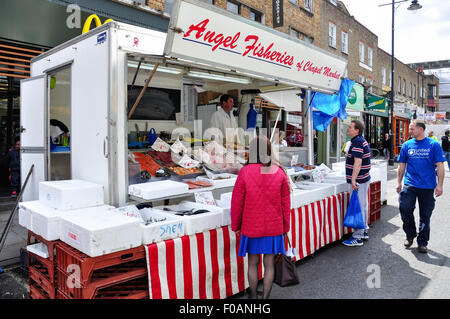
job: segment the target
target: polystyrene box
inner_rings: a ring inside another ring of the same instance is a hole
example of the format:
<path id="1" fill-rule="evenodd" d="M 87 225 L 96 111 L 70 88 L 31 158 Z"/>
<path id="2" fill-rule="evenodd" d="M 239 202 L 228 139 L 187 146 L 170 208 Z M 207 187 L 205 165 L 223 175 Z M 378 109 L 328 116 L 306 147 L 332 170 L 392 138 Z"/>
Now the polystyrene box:
<path id="1" fill-rule="evenodd" d="M 177 215 L 170 214 L 158 209 L 149 208 L 145 208 L 138 211 L 141 215 L 143 220 L 145 221 L 151 218 L 162 219 L 164 218 L 166 220 L 159 222 L 155 222 L 145 225 L 145 223 L 141 223 L 140 225 L 142 229 L 142 244 L 149 244 L 169 239 L 181 237 L 185 235 L 185 220 Z"/>
<path id="2" fill-rule="evenodd" d="M 175 214 L 177 210 L 179 211 L 193 209 L 205 209 L 209 211 L 208 213 L 203 213 L 195 215 L 185 216 L 176 216 L 182 218 L 185 223 L 185 230 L 186 235 L 191 235 L 213 229 L 217 228 L 222 226 L 223 214 L 223 210 L 219 207 L 207 205 L 198 204 L 194 202 L 184 201 L 177 205 L 168 206 L 168 208 L 175 211 L 164 211 L 171 214 Z M 158 207 L 156 208 L 162 209 L 162 207 Z"/>
<path id="3" fill-rule="evenodd" d="M 28 252 L 29 251 L 43 258 L 49 258 L 48 249 L 46 245 L 42 243 L 37 243 L 35 244 L 26 246 Z"/>
<path id="4" fill-rule="evenodd" d="M 97 184 L 80 180 L 63 180 L 61 181 L 48 181 L 39 183 L 39 200 L 52 207 L 62 210 L 69 210 L 104 205 L 104 190 L 102 185 Z"/>
<path id="5" fill-rule="evenodd" d="M 144 183 L 132 185 L 129 186 L 129 193 L 130 195 L 142 198 L 148 200 L 177 195 L 187 193 L 190 187 L 185 183 L 168 180 L 163 180 L 165 181 L 160 181 Z"/>
<path id="6" fill-rule="evenodd" d="M 142 230 L 138 219 L 127 217 L 111 206 L 104 205 L 100 206 L 82 209 L 67 212 L 61 216 L 61 240 L 91 257 L 99 256 L 140 246 L 142 243 Z"/>
<path id="7" fill-rule="evenodd" d="M 19 215 L 18 219 L 19 225 L 20 225 L 28 229 L 29 230 L 31 230 L 31 212 L 28 210 L 24 208 L 21 208 L 19 203 Z"/>
<path id="8" fill-rule="evenodd" d="M 31 201 L 20 203 L 20 209 L 23 211 L 27 211 L 25 215 L 29 214 L 31 218 L 30 226 L 29 231 L 30 230 L 36 234 L 41 236 L 45 239 L 51 241 L 58 240 L 60 236 L 60 216 L 62 212 L 54 208 L 47 205 L 38 199 L 37 201 Z"/>

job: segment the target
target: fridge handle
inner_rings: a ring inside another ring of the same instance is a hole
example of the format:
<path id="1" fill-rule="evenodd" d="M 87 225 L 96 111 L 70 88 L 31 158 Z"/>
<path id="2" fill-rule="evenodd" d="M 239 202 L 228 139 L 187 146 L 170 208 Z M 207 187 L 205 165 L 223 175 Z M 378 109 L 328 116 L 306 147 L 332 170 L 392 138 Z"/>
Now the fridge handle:
<path id="1" fill-rule="evenodd" d="M 108 158 L 109 156 L 108 138 L 109 137 L 105 137 L 103 145 L 103 151 L 105 158 Z"/>

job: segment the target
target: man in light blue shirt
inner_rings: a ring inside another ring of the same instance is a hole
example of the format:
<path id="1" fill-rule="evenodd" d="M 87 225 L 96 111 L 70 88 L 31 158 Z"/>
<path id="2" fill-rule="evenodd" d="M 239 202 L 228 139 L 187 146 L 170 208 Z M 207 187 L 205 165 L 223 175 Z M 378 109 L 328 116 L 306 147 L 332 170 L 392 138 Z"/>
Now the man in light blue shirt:
<path id="1" fill-rule="evenodd" d="M 435 205 L 434 192 L 437 198 L 443 194 L 444 168 L 443 163 L 447 160 L 439 143 L 432 139 L 425 136 L 425 125 L 423 121 L 419 120 L 413 120 L 409 127 L 410 134 L 413 138 L 404 143 L 400 151 L 397 181 L 397 193 L 399 193 L 399 204 L 400 212 L 403 223 L 403 229 L 406 234 L 406 239 L 404 245 L 407 249 L 411 246 L 415 237 L 417 237 L 418 251 L 422 253 L 426 253 L 430 234 L 430 218 Z M 419 234 L 417 236 L 416 226 L 414 218 L 414 214 L 416 199 L 418 199 L 420 220 L 419 225 Z M 437 172 L 438 180 L 436 183 L 436 168 L 437 166 Z M 404 176 L 404 185 L 402 189 L 402 182 Z"/>

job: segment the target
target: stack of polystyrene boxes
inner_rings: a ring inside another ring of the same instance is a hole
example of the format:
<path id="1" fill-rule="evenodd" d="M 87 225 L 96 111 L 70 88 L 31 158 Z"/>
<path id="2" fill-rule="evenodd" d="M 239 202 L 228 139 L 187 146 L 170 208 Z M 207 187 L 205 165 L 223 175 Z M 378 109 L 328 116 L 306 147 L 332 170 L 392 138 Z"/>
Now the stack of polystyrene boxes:
<path id="1" fill-rule="evenodd" d="M 139 222 L 122 215 L 112 206 L 104 205 L 104 193 L 103 186 L 94 183 L 78 180 L 66 180 L 60 181 L 40 182 L 39 187 L 39 201 L 20 203 L 19 216 L 19 223 L 33 232 L 50 241 L 59 239 L 92 257 L 130 248 L 141 245 L 141 236 Z"/>

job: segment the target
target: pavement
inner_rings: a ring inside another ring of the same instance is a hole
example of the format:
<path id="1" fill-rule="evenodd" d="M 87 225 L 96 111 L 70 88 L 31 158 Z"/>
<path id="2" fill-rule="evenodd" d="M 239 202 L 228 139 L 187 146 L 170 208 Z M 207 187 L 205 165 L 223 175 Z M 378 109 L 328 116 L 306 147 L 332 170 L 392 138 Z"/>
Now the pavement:
<path id="1" fill-rule="evenodd" d="M 380 220 L 376 221 L 369 231 L 370 239 L 361 247 L 346 247 L 339 241 L 325 246 L 312 255 L 298 261 L 296 265 L 300 281 L 299 285 L 281 288 L 274 283 L 270 298 L 275 299 L 450 299 L 450 236 L 448 236 L 448 227 L 450 220 L 448 205 L 450 201 L 450 173 L 446 166 L 446 175 L 444 183 L 444 194 L 436 200 L 436 205 L 431 220 L 431 232 L 427 255 L 418 253 L 416 240 L 410 249 L 404 249 L 403 242 L 405 238 L 398 208 L 398 195 L 395 191 L 397 169 L 397 165 L 388 167 L 388 186 L 387 205 L 382 207 Z M 17 299 L 28 298 L 27 274 L 20 268 L 20 248 L 25 246 L 27 230 L 17 224 L 17 215 L 4 249 L 0 254 L 0 268 L 4 264 L 9 265 L 0 276 L 0 299 Z M 0 212 L 0 232 L 4 227 L 10 213 Z M 231 297 L 233 299 L 247 299 L 244 292 Z M 418 224 L 418 206 L 414 215 Z M 263 290 L 261 281 L 259 290 Z"/>

